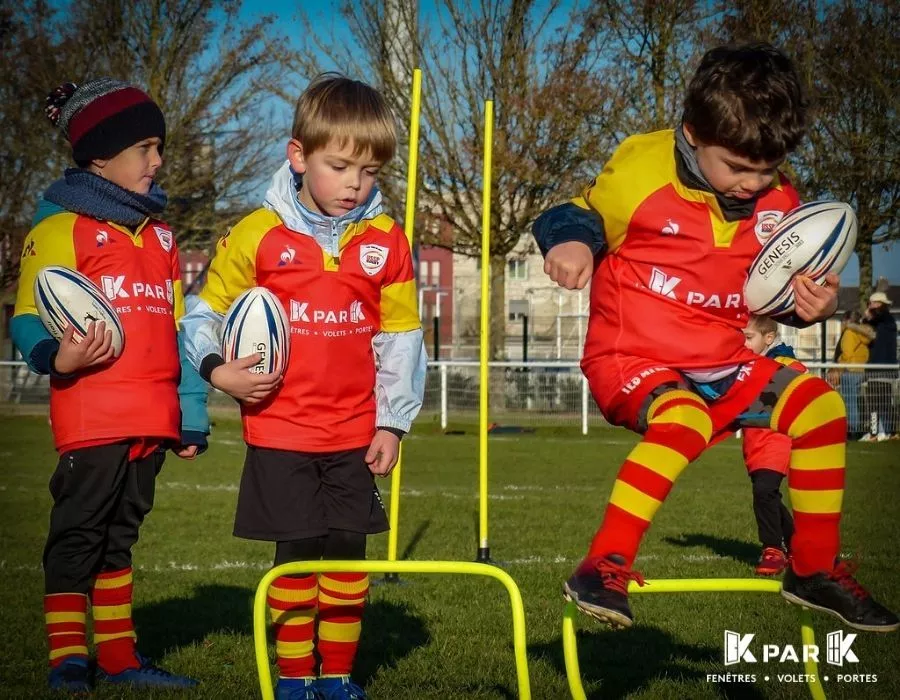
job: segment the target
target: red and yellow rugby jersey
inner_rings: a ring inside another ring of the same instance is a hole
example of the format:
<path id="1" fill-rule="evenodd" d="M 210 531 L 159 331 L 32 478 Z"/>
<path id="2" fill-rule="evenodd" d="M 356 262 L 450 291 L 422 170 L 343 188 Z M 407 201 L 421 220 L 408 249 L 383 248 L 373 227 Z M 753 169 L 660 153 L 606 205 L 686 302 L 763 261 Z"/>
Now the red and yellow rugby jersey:
<path id="1" fill-rule="evenodd" d="M 50 411 L 55 445 L 60 452 L 83 443 L 97 444 L 141 437 L 176 439 L 180 437 L 180 412 L 178 390 L 180 370 L 175 321 L 184 313 L 178 254 L 173 233 L 165 223 L 149 219 L 133 232 L 123 226 L 64 211 L 44 219 L 29 233 L 23 249 L 15 315 L 37 314 L 33 293 L 34 278 L 47 265 L 59 265 L 77 270 L 92 280 L 110 300 L 120 318 L 126 340 L 120 357 L 110 364 L 84 371 L 69 380 L 51 376 Z"/>
<path id="2" fill-rule="evenodd" d="M 707 369 L 752 361 L 756 356 L 744 346 L 742 330 L 748 318 L 743 292 L 748 272 L 764 241 L 784 214 L 799 205 L 798 194 L 783 177 L 777 177 L 771 188 L 759 197 L 751 217 L 727 222 L 713 193 L 686 187 L 676 175 L 674 131 L 668 130 L 627 138 L 594 182 L 574 204 L 596 210 L 603 219 L 609 251 L 594 272 L 591 294 L 591 313 L 583 360 L 588 363 L 613 353 L 641 357 L 675 369 Z"/>
<path id="3" fill-rule="evenodd" d="M 375 431 L 376 402 L 374 393 L 376 369 L 372 340 L 380 332 L 404 332 L 420 328 L 410 248 L 402 229 L 384 214 L 350 224 L 340 238 L 338 258 L 324 251 L 313 236 L 289 230 L 275 212 L 260 208 L 238 223 L 219 243 L 200 298 L 216 313 L 225 314 L 236 297 L 251 286 L 264 286 L 279 298 L 288 316 L 291 334 L 290 358 L 281 386 L 262 404 L 242 407 L 245 442 L 254 446 L 298 451 L 325 452 L 361 447 L 370 443 Z"/>

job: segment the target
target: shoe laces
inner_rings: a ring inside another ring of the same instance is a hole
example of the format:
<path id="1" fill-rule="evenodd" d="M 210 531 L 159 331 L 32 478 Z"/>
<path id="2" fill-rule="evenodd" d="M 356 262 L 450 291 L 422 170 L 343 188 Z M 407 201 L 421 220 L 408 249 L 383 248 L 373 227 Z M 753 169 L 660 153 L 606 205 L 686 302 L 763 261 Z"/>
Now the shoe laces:
<path id="1" fill-rule="evenodd" d="M 776 547 L 765 547 L 762 552 L 761 561 L 770 560 L 777 560 L 780 562 L 787 562 L 788 558 L 784 551 Z"/>
<path id="2" fill-rule="evenodd" d="M 862 585 L 858 583 L 854 577 L 855 572 L 858 568 L 858 563 L 854 561 L 839 561 L 828 577 L 835 581 L 843 588 L 861 600 L 869 597 L 869 593 Z"/>
<path id="3" fill-rule="evenodd" d="M 641 574 L 628 568 L 625 564 L 620 564 L 607 557 L 603 557 L 595 565 L 597 570 L 600 574 L 605 588 L 612 589 L 627 596 L 627 588 L 629 581 L 636 581 L 640 587 L 645 585 L 645 580 Z"/>

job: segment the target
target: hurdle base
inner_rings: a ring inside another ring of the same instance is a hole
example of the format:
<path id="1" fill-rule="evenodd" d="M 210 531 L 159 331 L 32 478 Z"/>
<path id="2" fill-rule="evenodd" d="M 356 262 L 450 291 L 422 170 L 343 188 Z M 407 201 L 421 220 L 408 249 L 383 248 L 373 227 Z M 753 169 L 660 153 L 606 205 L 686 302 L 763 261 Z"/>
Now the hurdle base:
<path id="1" fill-rule="evenodd" d="M 492 562 L 490 555 L 490 547 L 479 547 L 476 557 L 476 562 L 488 564 Z"/>

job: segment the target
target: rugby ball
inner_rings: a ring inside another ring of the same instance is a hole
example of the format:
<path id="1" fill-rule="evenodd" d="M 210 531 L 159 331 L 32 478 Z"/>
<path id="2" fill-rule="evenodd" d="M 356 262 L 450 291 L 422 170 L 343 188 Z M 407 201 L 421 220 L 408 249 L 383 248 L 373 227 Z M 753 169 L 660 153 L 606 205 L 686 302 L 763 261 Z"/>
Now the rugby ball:
<path id="1" fill-rule="evenodd" d="M 795 304 L 792 280 L 797 275 L 803 275 L 821 285 L 829 272 L 840 274 L 854 250 L 857 236 L 857 220 L 853 209 L 844 202 L 809 202 L 789 212 L 773 231 L 771 236 L 757 256 L 749 273 L 744 292 L 745 301 L 751 313 L 776 317 L 792 313 Z"/>
<path id="2" fill-rule="evenodd" d="M 37 311 L 44 325 L 54 338 L 60 341 L 69 325 L 74 326 L 73 340 L 79 344 L 87 334 L 90 323 L 103 321 L 107 330 L 112 332 L 112 344 L 116 358 L 121 354 L 124 343 L 124 331 L 117 313 L 104 294 L 88 277 L 74 270 L 60 266 L 48 266 L 39 271 L 35 279 L 33 292 Z"/>
<path id="3" fill-rule="evenodd" d="M 252 373 L 265 374 L 276 372 L 283 373 L 287 365 L 290 352 L 290 333 L 288 320 L 282 304 L 273 293 L 263 287 L 254 287 L 242 293 L 233 303 L 224 318 L 223 329 L 223 358 L 228 362 L 257 353 L 262 356 L 260 362 L 249 369 Z"/>

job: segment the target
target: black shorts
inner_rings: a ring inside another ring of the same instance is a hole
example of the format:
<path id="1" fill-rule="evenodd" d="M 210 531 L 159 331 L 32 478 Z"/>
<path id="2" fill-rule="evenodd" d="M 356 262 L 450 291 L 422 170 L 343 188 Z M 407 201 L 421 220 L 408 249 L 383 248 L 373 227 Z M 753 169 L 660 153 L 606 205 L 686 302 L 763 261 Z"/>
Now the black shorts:
<path id="1" fill-rule="evenodd" d="M 331 528 L 369 534 L 382 532 L 390 528 L 382 500 L 364 458 L 368 447 L 327 453 L 306 453 L 248 446 L 239 492 L 233 535 L 247 539 L 271 541 L 288 541 L 326 535 Z"/>

